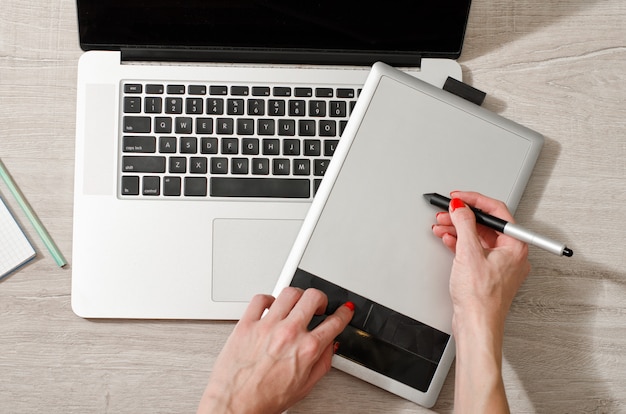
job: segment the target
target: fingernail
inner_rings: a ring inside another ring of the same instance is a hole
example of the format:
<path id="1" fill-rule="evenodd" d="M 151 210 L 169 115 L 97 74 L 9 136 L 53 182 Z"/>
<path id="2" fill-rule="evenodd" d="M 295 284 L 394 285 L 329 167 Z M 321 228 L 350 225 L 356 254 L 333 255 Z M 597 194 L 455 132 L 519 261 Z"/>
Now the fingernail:
<path id="1" fill-rule="evenodd" d="M 356 310 L 355 309 L 355 306 L 353 302 L 349 301 L 344 304 L 344 306 L 346 306 L 348 308 L 352 311 Z"/>
<path id="2" fill-rule="evenodd" d="M 335 342 L 333 348 L 333 352 L 336 354 L 339 348 L 340 344 L 339 342 Z"/>
<path id="3" fill-rule="evenodd" d="M 444 212 L 439 212 L 436 214 L 436 218 L 438 218 L 440 215 L 445 214 Z"/>
<path id="4" fill-rule="evenodd" d="M 450 202 L 451 213 L 452 212 L 454 212 L 457 208 L 461 208 L 465 207 L 465 204 L 461 199 L 457 198 L 452 198 Z"/>

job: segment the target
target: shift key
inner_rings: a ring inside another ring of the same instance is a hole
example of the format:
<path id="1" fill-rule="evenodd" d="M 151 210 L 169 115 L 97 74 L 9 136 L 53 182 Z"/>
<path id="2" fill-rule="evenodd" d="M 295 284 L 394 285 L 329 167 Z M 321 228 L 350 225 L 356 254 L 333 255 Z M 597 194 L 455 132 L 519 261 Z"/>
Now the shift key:
<path id="1" fill-rule="evenodd" d="M 164 173 L 166 169 L 166 161 L 165 157 L 159 156 L 124 156 L 122 170 L 124 172 L 147 173 Z"/>

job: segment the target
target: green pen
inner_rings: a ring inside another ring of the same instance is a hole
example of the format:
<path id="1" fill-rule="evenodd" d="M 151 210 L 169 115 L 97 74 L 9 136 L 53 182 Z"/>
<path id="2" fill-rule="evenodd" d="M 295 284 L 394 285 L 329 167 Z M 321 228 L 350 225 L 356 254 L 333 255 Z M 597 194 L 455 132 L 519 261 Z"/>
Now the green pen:
<path id="1" fill-rule="evenodd" d="M 64 267 L 68 264 L 65 259 L 41 222 L 36 215 L 9 174 L 1 160 L 0 161 L 0 175 L 15 198 L 30 222 L 37 232 L 45 245 L 53 257 L 58 266 Z"/>

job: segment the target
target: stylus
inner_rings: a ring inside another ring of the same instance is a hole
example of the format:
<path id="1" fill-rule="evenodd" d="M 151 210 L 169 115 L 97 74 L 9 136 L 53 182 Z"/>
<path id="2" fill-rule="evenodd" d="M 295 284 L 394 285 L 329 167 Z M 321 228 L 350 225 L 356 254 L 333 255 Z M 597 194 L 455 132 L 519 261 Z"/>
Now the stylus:
<path id="1" fill-rule="evenodd" d="M 470 206 L 476 217 L 476 222 L 502 233 L 524 242 L 543 249 L 556 255 L 569 257 L 573 256 L 573 251 L 565 246 L 565 245 L 533 232 L 518 225 L 485 213 L 479 209 Z M 429 203 L 445 210 L 448 210 L 451 199 L 436 193 L 422 194 Z"/>

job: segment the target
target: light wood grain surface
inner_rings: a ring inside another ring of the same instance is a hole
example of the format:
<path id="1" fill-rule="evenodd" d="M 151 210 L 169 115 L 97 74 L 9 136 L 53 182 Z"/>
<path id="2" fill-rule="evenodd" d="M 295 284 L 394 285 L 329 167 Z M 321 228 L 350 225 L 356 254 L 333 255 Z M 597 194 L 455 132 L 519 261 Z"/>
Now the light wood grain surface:
<path id="1" fill-rule="evenodd" d="M 517 213 L 518 222 L 567 242 L 576 253 L 572 259 L 559 258 L 532 247 L 530 255 L 533 270 L 514 303 L 506 327 L 504 379 L 513 412 L 566 413 L 587 412 L 609 413 L 626 412 L 626 3 L 622 0 L 474 0 L 461 64 L 466 81 L 489 93 L 484 106 L 544 134 L 547 142 Z M 70 309 L 71 269 L 59 269 L 21 212 L 16 213 L 38 251 L 37 261 L 0 283 L 0 413 L 181 413 L 194 411 L 216 357 L 233 323 L 201 321 L 88 321 L 75 316 Z M 75 3 L 70 0 L 3 0 L 0 15 L 0 156 L 37 213 L 71 264 L 76 69 L 79 56 Z M 334 370 L 291 413 L 409 413 L 429 411 Z M 454 372 L 450 373 L 434 412 L 452 411 Z M 4 186 L 0 188 L 12 207 L 18 209 Z"/>

